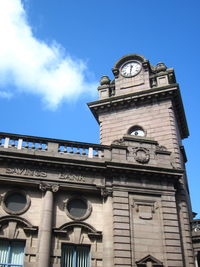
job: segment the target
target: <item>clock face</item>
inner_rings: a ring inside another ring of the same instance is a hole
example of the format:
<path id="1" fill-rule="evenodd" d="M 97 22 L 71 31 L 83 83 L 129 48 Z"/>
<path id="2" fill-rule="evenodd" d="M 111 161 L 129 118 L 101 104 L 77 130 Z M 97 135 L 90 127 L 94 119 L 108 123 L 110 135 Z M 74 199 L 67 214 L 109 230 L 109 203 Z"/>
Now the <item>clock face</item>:
<path id="1" fill-rule="evenodd" d="M 132 77 L 136 75 L 140 72 L 141 68 L 141 64 L 139 62 L 135 61 L 131 61 L 129 62 L 128 62 L 122 66 L 121 70 L 121 74 L 125 77 Z"/>

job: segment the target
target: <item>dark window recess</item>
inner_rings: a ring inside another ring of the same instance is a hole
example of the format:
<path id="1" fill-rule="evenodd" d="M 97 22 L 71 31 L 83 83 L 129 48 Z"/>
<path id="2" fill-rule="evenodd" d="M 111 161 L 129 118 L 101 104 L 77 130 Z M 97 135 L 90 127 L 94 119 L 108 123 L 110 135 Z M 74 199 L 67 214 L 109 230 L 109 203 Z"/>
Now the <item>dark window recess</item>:
<path id="1" fill-rule="evenodd" d="M 27 203 L 26 196 L 22 194 L 18 193 L 13 193 L 9 195 L 8 195 L 5 200 L 5 205 L 7 209 L 13 211 L 13 212 L 17 212 L 24 209 Z"/>
<path id="2" fill-rule="evenodd" d="M 23 265 L 24 259 L 24 252 L 25 242 L 21 241 L 17 241 L 0 240 L 0 267 L 4 266 L 5 267 L 21 267 L 25 265 Z"/>
<path id="3" fill-rule="evenodd" d="M 89 246 L 83 246 L 79 245 L 75 246 L 76 245 L 71 245 L 63 244 L 62 247 L 61 263 L 61 267 L 89 267 L 90 265 L 90 250 Z"/>
<path id="4" fill-rule="evenodd" d="M 80 218 L 84 216 L 86 213 L 88 208 L 87 204 L 84 200 L 80 199 L 72 199 L 68 202 L 67 207 L 67 209 L 70 215 L 74 217 Z"/>

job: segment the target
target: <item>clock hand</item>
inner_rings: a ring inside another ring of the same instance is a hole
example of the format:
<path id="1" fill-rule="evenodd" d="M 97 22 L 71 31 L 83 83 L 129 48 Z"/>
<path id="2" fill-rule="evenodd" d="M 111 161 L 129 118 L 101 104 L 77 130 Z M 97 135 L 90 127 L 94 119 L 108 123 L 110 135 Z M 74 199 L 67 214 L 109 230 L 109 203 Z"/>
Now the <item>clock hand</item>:
<path id="1" fill-rule="evenodd" d="M 130 67 L 130 74 L 131 74 L 133 66 L 131 64 Z"/>

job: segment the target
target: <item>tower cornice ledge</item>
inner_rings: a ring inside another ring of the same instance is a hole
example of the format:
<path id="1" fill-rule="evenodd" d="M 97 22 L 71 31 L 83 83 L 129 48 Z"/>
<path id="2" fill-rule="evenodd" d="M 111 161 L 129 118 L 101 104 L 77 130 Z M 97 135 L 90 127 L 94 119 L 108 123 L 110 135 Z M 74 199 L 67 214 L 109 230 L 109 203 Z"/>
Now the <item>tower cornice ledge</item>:
<path id="1" fill-rule="evenodd" d="M 153 88 L 141 91 L 142 92 L 136 92 L 117 96 L 113 96 L 108 98 L 103 99 L 87 103 L 88 106 L 92 112 L 98 123 L 99 123 L 99 115 L 105 111 L 109 111 L 115 109 L 122 109 L 128 106 L 135 106 L 149 103 L 154 102 L 158 100 L 160 101 L 168 99 L 172 99 L 176 111 L 177 117 L 181 132 L 181 138 L 183 139 L 189 137 L 189 132 L 187 123 L 184 109 L 179 88 L 179 84 L 175 83 L 176 84 L 171 84 L 166 86 Z"/>

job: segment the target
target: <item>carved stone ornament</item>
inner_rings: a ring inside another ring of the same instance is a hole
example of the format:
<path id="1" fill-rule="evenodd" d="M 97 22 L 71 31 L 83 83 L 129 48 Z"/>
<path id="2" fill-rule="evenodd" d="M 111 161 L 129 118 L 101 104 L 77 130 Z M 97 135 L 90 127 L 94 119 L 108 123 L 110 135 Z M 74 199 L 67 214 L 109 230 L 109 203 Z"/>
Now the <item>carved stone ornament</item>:
<path id="1" fill-rule="evenodd" d="M 161 145 L 157 145 L 156 149 L 157 147 L 157 150 L 162 151 L 167 151 L 167 148 L 166 147 Z"/>
<path id="2" fill-rule="evenodd" d="M 144 148 L 135 148 L 134 151 L 133 155 L 136 161 L 140 163 L 148 163 L 150 159 L 150 154 L 148 149 Z"/>
<path id="3" fill-rule="evenodd" d="M 119 145 L 123 145 L 124 144 L 124 140 L 122 139 L 117 139 L 119 140 L 115 140 L 111 143 L 114 144 Z"/>
<path id="4" fill-rule="evenodd" d="M 110 189 L 102 188 L 101 191 L 101 195 L 103 198 L 107 198 L 108 196 L 112 196 L 112 192 L 113 194 L 112 189 Z"/>
<path id="5" fill-rule="evenodd" d="M 113 68 L 112 71 L 116 79 L 117 78 L 119 77 L 119 69 L 117 68 Z"/>
<path id="6" fill-rule="evenodd" d="M 113 192 L 112 188 L 107 188 L 104 186 L 100 185 L 96 185 L 97 189 L 99 189 L 101 193 L 101 195 L 103 198 L 107 198 L 108 196 L 112 196 Z"/>
<path id="7" fill-rule="evenodd" d="M 59 189 L 59 185 L 57 184 L 51 184 L 45 183 L 41 183 L 39 186 L 40 190 L 45 191 L 49 190 L 53 192 L 57 192 Z"/>
<path id="8" fill-rule="evenodd" d="M 139 218 L 145 220 L 151 220 L 153 219 L 153 215 L 159 207 L 157 202 L 151 201 L 152 202 L 148 201 L 133 201 L 133 208 L 135 208 L 136 212 L 139 213 Z"/>
<path id="9" fill-rule="evenodd" d="M 159 62 L 156 66 L 156 71 L 157 73 L 162 71 L 166 71 L 167 69 L 166 65 L 162 62 Z"/>

